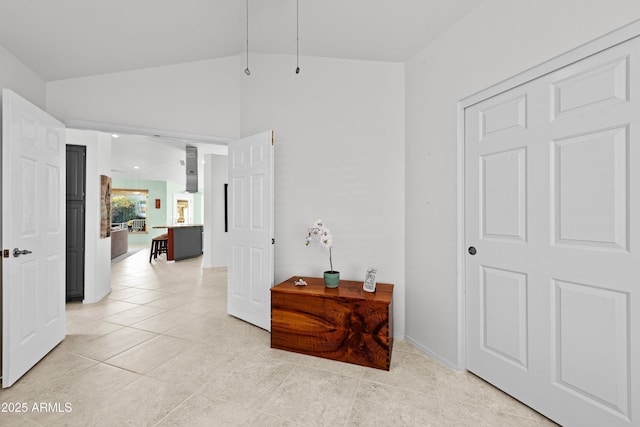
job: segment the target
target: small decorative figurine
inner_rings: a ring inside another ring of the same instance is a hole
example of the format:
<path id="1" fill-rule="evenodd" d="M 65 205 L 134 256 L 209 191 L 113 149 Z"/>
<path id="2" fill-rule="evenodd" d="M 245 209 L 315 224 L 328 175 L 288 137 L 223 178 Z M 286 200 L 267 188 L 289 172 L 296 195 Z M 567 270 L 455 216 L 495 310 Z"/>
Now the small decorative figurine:
<path id="1" fill-rule="evenodd" d="M 294 282 L 295 287 L 296 286 L 307 286 L 307 282 L 302 278 L 297 278 L 299 279 Z"/>

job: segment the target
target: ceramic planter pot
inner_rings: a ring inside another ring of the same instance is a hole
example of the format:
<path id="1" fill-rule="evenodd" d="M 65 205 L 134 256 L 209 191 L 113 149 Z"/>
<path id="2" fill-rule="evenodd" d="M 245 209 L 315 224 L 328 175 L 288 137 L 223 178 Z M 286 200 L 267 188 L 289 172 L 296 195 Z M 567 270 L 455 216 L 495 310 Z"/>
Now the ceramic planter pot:
<path id="1" fill-rule="evenodd" d="M 328 288 L 337 288 L 339 284 L 339 277 L 340 273 L 337 271 L 325 271 L 324 274 L 324 278 L 325 286 Z"/>

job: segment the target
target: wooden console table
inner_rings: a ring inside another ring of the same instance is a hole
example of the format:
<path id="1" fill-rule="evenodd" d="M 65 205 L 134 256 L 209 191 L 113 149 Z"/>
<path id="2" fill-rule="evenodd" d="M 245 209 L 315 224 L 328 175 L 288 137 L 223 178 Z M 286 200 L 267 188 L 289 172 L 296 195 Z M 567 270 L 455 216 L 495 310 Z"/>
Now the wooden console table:
<path id="1" fill-rule="evenodd" d="M 362 282 L 341 280 L 338 288 L 326 288 L 322 278 L 304 278 L 308 286 L 295 286 L 294 283 L 299 277 L 294 277 L 271 288 L 271 347 L 375 368 L 389 370 L 393 342 L 392 309 L 393 284 L 378 283 L 374 294 L 363 291 Z"/>

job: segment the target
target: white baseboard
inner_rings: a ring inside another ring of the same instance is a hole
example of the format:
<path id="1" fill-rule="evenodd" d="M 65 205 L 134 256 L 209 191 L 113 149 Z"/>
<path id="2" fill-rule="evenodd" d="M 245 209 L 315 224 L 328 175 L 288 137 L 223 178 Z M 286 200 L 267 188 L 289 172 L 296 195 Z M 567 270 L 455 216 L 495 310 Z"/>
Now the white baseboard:
<path id="1" fill-rule="evenodd" d="M 443 358 L 436 353 L 432 351 L 420 344 L 416 341 L 410 337 L 405 335 L 405 340 L 414 346 L 419 350 L 435 360 L 443 364 L 449 368 L 457 371 L 461 371 L 466 370 L 462 367 L 459 367 L 452 363 L 448 360 Z"/>

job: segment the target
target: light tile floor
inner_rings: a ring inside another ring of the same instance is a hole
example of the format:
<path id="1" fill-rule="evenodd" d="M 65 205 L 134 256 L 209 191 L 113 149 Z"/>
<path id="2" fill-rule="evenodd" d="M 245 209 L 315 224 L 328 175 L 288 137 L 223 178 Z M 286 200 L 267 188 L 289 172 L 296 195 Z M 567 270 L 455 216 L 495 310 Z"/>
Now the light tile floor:
<path id="1" fill-rule="evenodd" d="M 405 341 L 395 339 L 390 372 L 270 349 L 270 333 L 226 315 L 226 269 L 200 269 L 201 259 L 167 263 L 163 256 L 149 264 L 147 249 L 112 265 L 112 293 L 98 304 L 67 303 L 68 331 L 67 338 L 11 388 L 0 391 L 2 410 L 16 409 L 15 403 L 27 403 L 26 414 L 0 412 L 0 425 L 9 426 L 281 426 L 538 426 L 555 424 L 471 374 L 451 370 L 421 353 Z M 41 411 L 35 410 L 41 403 L 50 404 Z"/>

